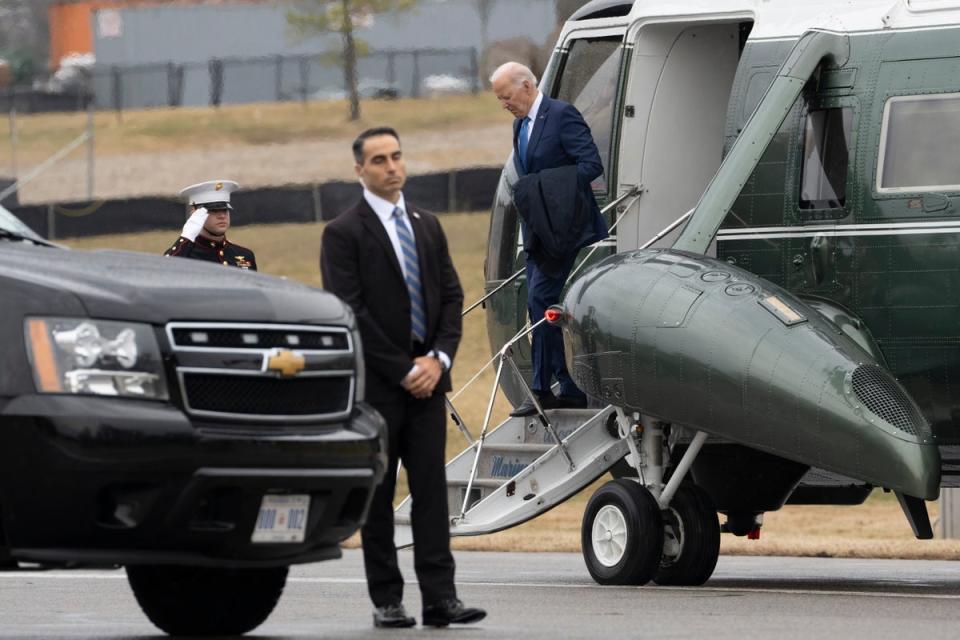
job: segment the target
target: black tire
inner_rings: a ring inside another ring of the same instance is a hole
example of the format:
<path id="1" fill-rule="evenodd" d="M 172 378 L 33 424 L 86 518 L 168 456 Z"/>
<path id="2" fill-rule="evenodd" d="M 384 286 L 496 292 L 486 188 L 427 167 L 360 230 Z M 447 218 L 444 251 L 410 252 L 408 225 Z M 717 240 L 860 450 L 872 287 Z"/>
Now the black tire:
<path id="1" fill-rule="evenodd" d="M 720 546 L 720 528 L 717 513 L 709 496 L 698 485 L 685 484 L 680 487 L 667 510 L 663 511 L 664 530 L 664 552 L 653 580 L 660 585 L 685 586 L 700 586 L 709 579 L 716 567 Z"/>
<path id="2" fill-rule="evenodd" d="M 642 585 L 650 581 L 659 565 L 663 543 L 663 524 L 658 504 L 651 494 L 634 480 L 618 479 L 606 483 L 591 497 L 584 514 L 581 530 L 582 553 L 591 576 L 598 583 L 604 585 Z M 624 530 L 613 533 L 621 542 L 595 540 L 595 524 L 600 528 L 608 520 L 614 521 Z"/>
<path id="3" fill-rule="evenodd" d="M 179 636 L 219 636 L 240 635 L 252 630 L 264 622 L 276 605 L 284 588 L 288 571 L 286 567 L 260 569 L 228 569 L 176 566 L 145 566 L 126 567 L 129 583 L 141 608 L 154 625 L 170 635 Z"/>

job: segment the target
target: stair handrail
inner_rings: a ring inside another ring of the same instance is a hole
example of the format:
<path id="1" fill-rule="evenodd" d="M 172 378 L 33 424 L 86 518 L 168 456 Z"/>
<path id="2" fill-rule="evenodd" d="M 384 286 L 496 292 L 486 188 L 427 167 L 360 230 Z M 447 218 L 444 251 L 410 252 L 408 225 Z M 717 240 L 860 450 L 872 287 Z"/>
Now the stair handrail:
<path id="1" fill-rule="evenodd" d="M 491 390 L 480 435 L 476 441 L 470 445 L 475 449 L 474 458 L 458 520 L 463 520 L 469 505 L 471 492 L 477 473 L 479 461 L 488 431 L 494 405 L 499 388 L 505 361 L 513 358 L 510 354 L 514 344 L 547 320 L 544 318 L 531 326 L 526 327 L 517 334 L 500 349 L 494 359 L 499 361 L 494 381 Z M 542 417 L 542 410 L 534 394 L 530 393 L 535 404 Z M 568 452 L 564 451 L 569 461 L 573 464 Z M 513 362 L 515 372 L 517 367 Z M 521 377 L 521 384 L 525 384 Z M 482 371 L 486 369 L 487 364 Z"/>
<path id="2" fill-rule="evenodd" d="M 456 393 L 444 399 L 451 413 L 451 417 L 470 447 L 475 446 L 476 442 L 470 433 L 464 421 L 452 403 L 468 388 L 495 362 L 502 357 L 504 348 L 510 347 L 531 332 L 545 320 L 541 319 L 531 328 L 529 320 L 520 331 L 516 334 L 461 387 Z M 694 212 L 695 208 L 688 211 L 659 232 L 637 250 L 642 250 L 648 248 L 674 230 L 689 218 Z M 572 271 L 568 279 L 572 278 L 587 261 L 597 247 L 595 245 L 588 254 Z M 625 213 L 633 203 L 627 206 L 625 211 L 611 227 L 611 231 L 617 226 Z M 635 197 L 639 198 L 639 194 Z"/>
<path id="3" fill-rule="evenodd" d="M 525 269 L 523 267 L 510 276 L 499 285 L 470 306 L 462 312 L 461 317 L 464 317 L 476 308 L 480 306 L 495 294 L 511 283 L 524 273 Z M 642 185 L 632 185 L 629 190 L 611 202 L 604 206 L 601 210 L 601 214 L 605 214 L 630 197 L 635 195 L 639 199 L 639 193 L 642 189 Z M 629 209 L 634 205 L 632 201 L 624 210 L 618 218 L 609 229 L 609 232 L 613 232 L 620 221 Z M 596 245 L 595 245 L 589 256 L 596 250 Z"/>
<path id="4" fill-rule="evenodd" d="M 459 515 L 454 519 L 464 521 L 470 502 L 470 496 L 477 474 L 480 458 L 488 431 L 491 418 L 505 363 L 508 363 L 536 410 L 541 423 L 554 440 L 573 471 L 576 466 L 566 446 L 547 417 L 536 396 L 526 383 L 512 356 L 512 347 L 547 320 L 542 318 L 532 325 L 528 321 L 523 328 L 502 346 L 500 350 L 457 392 L 445 400 L 455 422 L 469 444 L 469 448 L 475 449 L 472 465 Z M 490 394 L 481 431 L 477 440 L 473 439 L 452 402 L 461 394 L 490 366 L 499 359 L 498 366 Z M 644 249 L 648 248 L 678 227 L 694 213 L 692 208 L 670 224 L 639 248 Z M 572 271 L 568 278 L 568 282 L 587 261 L 597 247 L 595 245 L 585 258 Z M 621 215 L 611 228 L 613 230 L 625 214 Z"/>
<path id="5" fill-rule="evenodd" d="M 638 248 L 637 250 L 643 250 L 648 248 L 674 230 L 694 214 L 695 208 L 692 208 L 658 233 L 646 243 Z"/>
<path id="6" fill-rule="evenodd" d="M 695 209 L 691 209 L 659 232 L 637 250 L 642 250 L 648 248 L 674 230 L 689 218 Z M 478 370 L 474 376 L 449 398 L 450 403 L 455 400 L 482 375 L 484 371 L 500 358 L 500 351 L 498 351 Z M 533 330 L 528 321 L 522 329 L 505 344 L 510 345 L 514 344 L 521 338 Z M 570 276 L 571 279 L 583 265 L 597 247 L 593 247 L 584 260 L 575 267 Z M 611 231 L 619 223 L 619 219 L 611 227 Z M 513 277 L 524 272 L 520 269 Z M 538 326 L 543 320 L 537 322 Z"/>

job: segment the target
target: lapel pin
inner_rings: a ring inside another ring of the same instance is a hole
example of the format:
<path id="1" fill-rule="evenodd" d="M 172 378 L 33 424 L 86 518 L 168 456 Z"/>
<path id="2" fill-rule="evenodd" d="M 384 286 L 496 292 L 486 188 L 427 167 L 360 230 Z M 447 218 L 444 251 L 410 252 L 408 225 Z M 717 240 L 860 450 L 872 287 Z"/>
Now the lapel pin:
<path id="1" fill-rule="evenodd" d="M 415 211 L 411 212 L 411 214 L 414 218 L 419 219 L 420 219 L 420 215 L 416 212 Z"/>

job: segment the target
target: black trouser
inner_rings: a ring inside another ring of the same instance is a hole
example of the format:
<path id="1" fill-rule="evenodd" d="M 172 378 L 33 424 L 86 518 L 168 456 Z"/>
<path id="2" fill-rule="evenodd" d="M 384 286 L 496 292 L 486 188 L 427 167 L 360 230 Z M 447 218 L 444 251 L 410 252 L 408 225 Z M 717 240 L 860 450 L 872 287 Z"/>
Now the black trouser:
<path id="1" fill-rule="evenodd" d="M 393 506 L 398 458 L 403 461 L 412 497 L 411 519 L 414 544 L 414 563 L 424 605 L 429 605 L 456 596 L 454 584 L 454 561 L 450 550 L 447 493 L 445 469 L 446 414 L 443 394 L 435 393 L 430 399 L 418 400 L 410 396 L 393 403 L 371 403 L 385 417 L 389 430 L 389 465 L 383 481 L 375 490 L 367 521 L 361 530 L 368 591 L 376 607 L 402 602 L 404 582 L 398 566 L 397 552 L 394 542 L 394 523 Z"/>

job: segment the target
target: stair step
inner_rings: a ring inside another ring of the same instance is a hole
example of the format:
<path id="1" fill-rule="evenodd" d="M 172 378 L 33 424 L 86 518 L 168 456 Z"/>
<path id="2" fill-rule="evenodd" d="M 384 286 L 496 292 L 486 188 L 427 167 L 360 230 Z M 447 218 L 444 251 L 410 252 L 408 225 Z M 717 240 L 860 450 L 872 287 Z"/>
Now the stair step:
<path id="1" fill-rule="evenodd" d="M 468 503 L 468 508 L 495 492 L 507 481 L 503 479 L 497 479 L 483 478 L 477 477 L 473 482 L 471 486 L 471 498 Z M 448 500 L 449 510 L 451 514 L 458 514 L 462 508 L 468 483 L 466 479 L 459 479 L 457 480 L 448 480 Z"/>
<path id="2" fill-rule="evenodd" d="M 548 419 L 561 440 L 566 438 L 597 412 L 587 409 L 553 409 L 545 412 Z M 510 418 L 520 423 L 516 428 L 520 430 L 523 442 L 529 444 L 556 444 L 555 440 L 548 430 L 542 425 L 539 416 L 530 416 L 521 418 Z"/>
<path id="3" fill-rule="evenodd" d="M 553 507 L 586 486 L 628 452 L 627 444 L 611 431 L 609 422 L 616 416 L 610 406 L 600 410 L 549 410 L 546 416 L 559 438 L 566 440 L 574 464 L 572 468 L 539 417 L 509 418 L 486 436 L 479 458 L 475 460 L 476 446 L 468 447 L 447 465 L 448 503 L 452 524 L 451 535 L 475 535 L 500 530 L 524 522 Z M 411 502 L 409 496 L 396 510 L 395 542 L 400 548 L 412 544 L 409 513 Z M 467 484 L 476 463 L 476 478 L 471 485 L 464 515 Z"/>
<path id="4" fill-rule="evenodd" d="M 556 445 L 550 444 L 505 444 L 485 443 L 483 448 L 484 452 L 489 451 L 493 451 L 505 453 L 537 453 L 541 455 L 547 452 Z"/>
<path id="5" fill-rule="evenodd" d="M 473 484 L 474 487 L 489 488 L 497 488 L 504 484 L 504 480 L 493 479 L 475 478 Z M 469 482 L 465 479 L 448 480 L 448 486 L 465 487 Z"/>
<path id="6" fill-rule="evenodd" d="M 449 512 L 454 515 L 459 513 L 462 507 L 467 485 L 467 479 L 447 479 Z M 472 483 L 471 492 L 473 497 L 468 507 L 491 494 L 502 486 L 506 481 L 495 479 L 476 478 Z M 409 513 L 397 512 L 395 516 L 395 524 L 410 525 L 410 519 Z"/>

